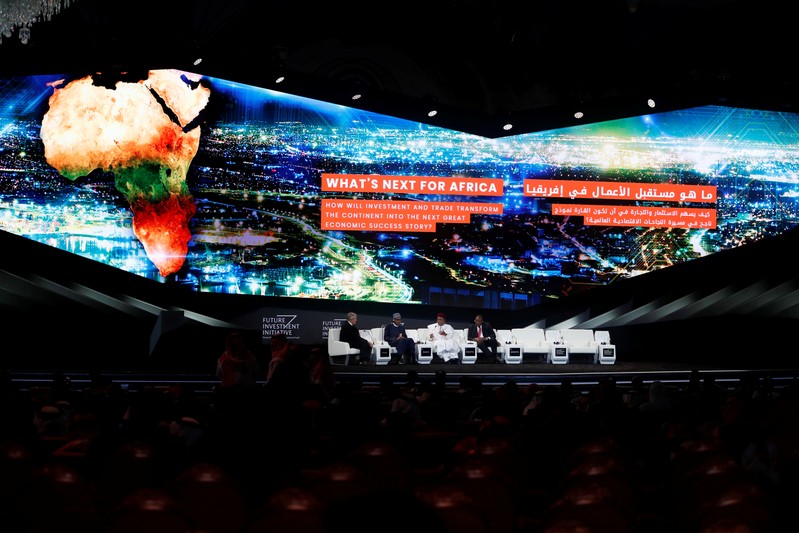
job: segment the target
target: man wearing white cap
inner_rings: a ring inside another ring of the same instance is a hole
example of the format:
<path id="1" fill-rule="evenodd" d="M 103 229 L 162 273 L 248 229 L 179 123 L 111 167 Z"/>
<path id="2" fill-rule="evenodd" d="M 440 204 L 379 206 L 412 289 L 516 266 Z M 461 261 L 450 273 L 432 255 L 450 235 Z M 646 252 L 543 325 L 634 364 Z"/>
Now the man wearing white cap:
<path id="1" fill-rule="evenodd" d="M 400 313 L 394 313 L 392 317 L 392 322 L 387 325 L 384 329 L 384 339 L 388 344 L 396 349 L 396 353 L 391 362 L 395 364 L 411 364 L 415 362 L 415 344 L 413 340 L 408 337 Z"/>

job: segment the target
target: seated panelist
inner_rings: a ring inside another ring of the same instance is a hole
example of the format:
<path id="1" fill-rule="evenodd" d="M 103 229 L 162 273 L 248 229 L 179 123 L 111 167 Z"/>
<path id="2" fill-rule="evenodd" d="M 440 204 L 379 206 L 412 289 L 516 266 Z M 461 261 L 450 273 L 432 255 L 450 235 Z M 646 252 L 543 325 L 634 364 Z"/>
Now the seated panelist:
<path id="1" fill-rule="evenodd" d="M 483 360 L 489 362 L 496 363 L 500 362 L 498 354 L 498 349 L 499 343 L 495 332 L 493 328 L 489 323 L 485 322 L 482 315 L 478 314 L 475 318 L 473 324 L 468 327 L 467 334 L 468 340 L 476 342 Z"/>
<path id="2" fill-rule="evenodd" d="M 384 329 L 384 340 L 391 346 L 397 350 L 391 362 L 395 364 L 412 364 L 415 360 L 415 344 L 413 340 L 409 338 L 405 329 L 400 313 L 394 313 L 392 317 L 392 322 L 387 325 Z"/>
<path id="3" fill-rule="evenodd" d="M 446 316 L 443 312 L 436 315 L 436 322 L 427 326 L 427 337 L 425 340 L 433 346 L 433 353 L 445 362 L 459 362 L 460 347 L 457 342 L 454 329 L 450 324 L 446 323 Z"/>
<path id="4" fill-rule="evenodd" d="M 347 314 L 347 320 L 341 326 L 339 337 L 340 340 L 346 342 L 351 348 L 360 349 L 358 361 L 354 361 L 353 365 L 358 363 L 366 365 L 371 363 L 371 355 L 372 343 L 361 337 L 359 328 L 357 327 L 358 315 L 352 311 Z"/>

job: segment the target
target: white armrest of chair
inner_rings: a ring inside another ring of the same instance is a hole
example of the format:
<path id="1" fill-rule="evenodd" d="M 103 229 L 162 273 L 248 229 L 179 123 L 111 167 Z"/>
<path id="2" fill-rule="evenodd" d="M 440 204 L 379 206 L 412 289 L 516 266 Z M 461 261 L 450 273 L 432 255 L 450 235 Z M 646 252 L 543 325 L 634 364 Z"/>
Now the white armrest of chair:
<path id="1" fill-rule="evenodd" d="M 374 346 L 386 345 L 389 344 L 385 341 L 384 336 L 383 327 L 377 327 L 375 328 L 371 328 L 371 337 Z"/>
<path id="2" fill-rule="evenodd" d="M 425 344 L 429 343 L 429 336 L 432 330 L 431 328 L 417 328 L 417 334 L 419 342 Z"/>
<path id="3" fill-rule="evenodd" d="M 328 343 L 328 349 L 329 355 L 337 356 L 344 355 L 348 355 L 350 352 L 350 345 L 343 341 L 337 341 L 329 340 Z"/>

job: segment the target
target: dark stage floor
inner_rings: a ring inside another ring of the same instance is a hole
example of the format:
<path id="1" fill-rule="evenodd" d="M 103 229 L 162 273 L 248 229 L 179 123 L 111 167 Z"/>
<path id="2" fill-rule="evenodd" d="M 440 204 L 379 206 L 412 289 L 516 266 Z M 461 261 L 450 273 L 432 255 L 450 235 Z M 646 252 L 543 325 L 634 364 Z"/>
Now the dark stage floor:
<path id="1" fill-rule="evenodd" d="M 795 379 L 799 374 L 798 369 L 769 368 L 753 369 L 735 368 L 696 363 L 692 364 L 656 361 L 640 361 L 636 362 L 618 362 L 612 365 L 584 364 L 573 364 L 557 365 L 541 363 L 511 364 L 488 364 L 456 365 L 448 364 L 361 366 L 334 366 L 338 379 L 360 379 L 367 383 L 378 383 L 387 376 L 397 381 L 406 378 L 409 371 L 416 370 L 420 379 L 433 379 L 438 371 L 446 372 L 447 383 L 457 383 L 463 375 L 480 377 L 485 384 L 500 384 L 513 379 L 519 384 L 537 383 L 541 384 L 558 383 L 567 379 L 576 384 L 594 384 L 603 377 L 612 377 L 619 383 L 629 383 L 633 376 L 639 375 L 646 381 L 687 381 L 692 370 L 697 370 L 702 375 L 712 374 L 717 380 L 739 380 L 743 374 L 754 374 L 760 376 L 769 376 L 775 379 Z"/>
<path id="2" fill-rule="evenodd" d="M 416 381 L 435 379 L 437 372 L 444 372 L 447 385 L 457 386 L 464 376 L 479 378 L 484 385 L 495 386 L 513 380 L 519 385 L 538 384 L 558 384 L 568 379 L 576 387 L 590 388 L 604 377 L 612 377 L 619 385 L 629 384 L 634 376 L 640 375 L 646 383 L 657 380 L 667 383 L 686 383 L 694 369 L 703 377 L 710 374 L 719 382 L 737 382 L 745 375 L 763 377 L 768 376 L 778 385 L 785 385 L 799 378 L 799 369 L 779 368 L 765 368 L 751 369 L 696 363 L 680 363 L 657 361 L 639 361 L 635 362 L 618 362 L 612 365 L 578 364 L 553 365 L 544 363 L 451 365 L 451 364 L 356 366 L 333 365 L 338 381 L 352 381 L 368 385 L 378 385 L 388 378 L 396 383 L 405 383 L 410 379 L 409 372 L 416 371 Z M 212 373 L 204 372 L 171 370 L 151 371 L 114 371 L 100 372 L 106 378 L 132 391 L 147 387 L 186 384 L 191 386 L 200 393 L 212 392 L 219 379 Z M 11 378 L 20 388 L 46 386 L 52 382 L 52 372 L 39 370 L 31 371 L 14 370 L 10 372 Z M 91 372 L 64 369 L 64 373 L 69 377 L 74 387 L 88 386 L 92 378 Z"/>

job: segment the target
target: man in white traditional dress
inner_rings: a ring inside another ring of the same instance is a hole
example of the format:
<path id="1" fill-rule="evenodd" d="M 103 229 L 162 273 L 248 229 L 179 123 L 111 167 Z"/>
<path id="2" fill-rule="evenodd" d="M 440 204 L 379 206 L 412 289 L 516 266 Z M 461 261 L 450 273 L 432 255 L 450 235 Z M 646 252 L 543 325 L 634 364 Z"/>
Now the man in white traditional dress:
<path id="1" fill-rule="evenodd" d="M 446 323 L 446 316 L 443 312 L 436 315 L 436 322 L 427 326 L 427 342 L 432 345 L 434 354 L 439 357 L 446 363 L 458 363 L 459 359 L 460 347 L 456 338 L 456 333 L 453 327 Z"/>

